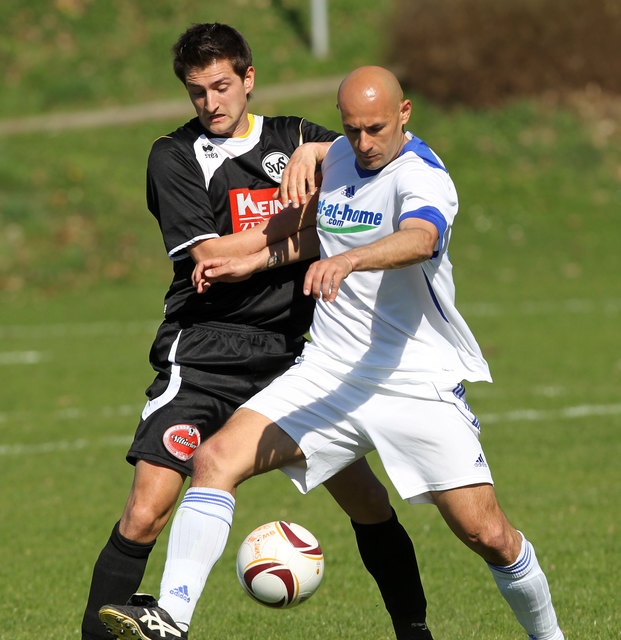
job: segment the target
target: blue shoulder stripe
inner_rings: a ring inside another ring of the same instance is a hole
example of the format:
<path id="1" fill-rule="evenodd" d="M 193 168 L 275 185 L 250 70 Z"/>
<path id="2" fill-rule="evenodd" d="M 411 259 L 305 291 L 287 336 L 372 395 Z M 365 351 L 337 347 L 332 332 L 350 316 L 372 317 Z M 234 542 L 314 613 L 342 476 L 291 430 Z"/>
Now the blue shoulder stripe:
<path id="1" fill-rule="evenodd" d="M 439 169 L 448 173 L 447 170 L 438 158 L 425 142 L 412 134 L 411 140 L 404 146 L 400 155 L 410 151 L 414 153 L 422 159 L 425 163 L 434 168 Z"/>

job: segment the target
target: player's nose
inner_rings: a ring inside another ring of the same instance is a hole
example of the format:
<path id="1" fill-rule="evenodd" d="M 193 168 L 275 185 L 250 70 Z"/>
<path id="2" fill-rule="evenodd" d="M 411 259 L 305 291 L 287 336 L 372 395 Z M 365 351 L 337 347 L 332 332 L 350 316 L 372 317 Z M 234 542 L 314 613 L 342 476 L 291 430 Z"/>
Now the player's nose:
<path id="1" fill-rule="evenodd" d="M 363 131 L 359 134 L 358 146 L 360 151 L 365 153 L 371 150 L 372 146 L 372 140 L 370 136 Z"/>
<path id="2" fill-rule="evenodd" d="M 217 100 L 217 96 L 211 92 L 207 92 L 205 98 L 205 110 L 210 113 L 214 113 L 217 109 L 219 105 Z"/>

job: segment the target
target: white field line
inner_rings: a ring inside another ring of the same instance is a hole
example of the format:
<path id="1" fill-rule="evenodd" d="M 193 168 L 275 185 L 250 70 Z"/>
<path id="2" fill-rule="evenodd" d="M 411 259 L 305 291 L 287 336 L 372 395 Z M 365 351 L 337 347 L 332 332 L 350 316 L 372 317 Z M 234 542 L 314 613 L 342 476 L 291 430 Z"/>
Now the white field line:
<path id="1" fill-rule="evenodd" d="M 621 404 L 612 404 L 608 405 L 581 405 L 553 410 L 520 409 L 502 413 L 478 414 L 483 425 L 496 423 L 519 422 L 529 422 L 559 420 L 563 421 L 590 417 L 594 416 L 621 415 Z M 82 438 L 71 440 L 55 441 L 37 444 L 8 444 L 0 445 L 0 457 L 9 456 L 30 455 L 61 452 L 73 452 L 86 449 L 97 449 L 107 447 L 127 447 L 133 439 L 129 436 L 115 436 L 106 438 Z M 77 418 L 82 418 L 94 412 L 84 410 L 74 409 L 60 412 L 66 419 Z M 116 409 L 108 408 L 103 411 L 108 414 L 127 415 L 129 411 L 138 413 L 139 408 L 126 406 Z M 0 413 L 0 422 L 3 422 L 3 415 Z"/>
<path id="2" fill-rule="evenodd" d="M 111 447 L 128 447 L 132 440 L 132 435 L 114 436 L 100 438 L 92 438 L 84 437 L 73 440 L 66 440 L 46 442 L 35 444 L 31 443 L 25 444 L 0 444 L 0 456 L 15 456 L 62 452 L 73 452 L 86 449 L 97 449 Z M 137 426 L 140 412 L 144 405 L 121 405 L 117 407 L 103 407 L 98 410 L 91 410 L 76 408 L 68 408 L 52 412 L 52 419 L 69 420 L 77 419 L 84 420 L 93 416 L 118 418 L 134 417 Z M 0 424 L 10 424 L 15 422 L 32 421 L 32 414 L 24 411 L 16 412 L 0 412 Z"/>
<path id="3" fill-rule="evenodd" d="M 15 445 L 0 445 L 0 457 L 5 456 L 29 456 L 39 454 L 65 452 L 74 452 L 89 449 L 98 449 L 110 447 L 123 447 L 128 448 L 132 441 L 132 438 L 128 436 L 113 436 L 115 437 L 92 439 L 82 438 L 74 440 L 59 441 L 28 445 L 21 444 Z"/>
<path id="4" fill-rule="evenodd" d="M 515 315 L 526 316 L 567 315 L 582 315 L 596 313 L 606 315 L 617 315 L 621 310 L 621 299 L 614 298 L 605 300 L 575 299 L 537 302 L 527 301 L 513 305 L 497 303 L 478 303 L 458 302 L 458 307 L 466 318 Z M 14 325 L 0 326 L 0 340 L 36 338 L 62 338 L 68 335 L 76 337 L 88 337 L 119 334 L 133 334 L 154 333 L 158 325 L 157 321 L 142 320 L 144 321 L 116 321 L 61 323 L 38 325 Z"/>
<path id="5" fill-rule="evenodd" d="M 46 416 L 54 420 L 73 420 L 77 419 L 84 420 L 95 417 L 100 418 L 122 418 L 135 416 L 137 425 L 140 413 L 144 407 L 144 403 L 140 405 L 137 404 L 102 407 L 98 409 L 87 409 L 75 407 L 70 407 L 53 411 L 46 412 Z M 17 422 L 32 421 L 34 412 L 23 410 L 0 412 L 0 424 L 8 424 Z"/>
<path id="6" fill-rule="evenodd" d="M 551 410 L 525 409 L 519 409 L 501 413 L 477 414 L 482 425 L 489 424 L 511 422 L 531 422 L 555 420 L 568 420 L 594 416 L 617 415 L 621 414 L 621 404 L 611 404 L 609 405 L 581 405 Z"/>
<path id="7" fill-rule="evenodd" d="M 0 339 L 21 338 L 42 338 L 73 336 L 89 337 L 122 333 L 128 334 L 153 333 L 158 325 L 153 321 L 124 322 L 64 323 L 41 325 L 17 325 L 0 327 Z M 612 299 L 601 301 L 575 299 L 555 302 L 526 302 L 513 306 L 490 303 L 474 303 L 462 305 L 466 316 L 496 316 L 512 314 L 531 315 L 600 313 L 617 314 L 621 308 L 621 299 Z M 503 413 L 478 414 L 483 424 L 523 421 L 566 420 L 584 417 L 607 415 L 617 415 L 621 413 L 621 404 L 587 405 L 550 410 L 518 409 Z M 30 445 L 26 448 L 29 453 L 79 449 L 87 447 L 110 446 L 130 442 L 128 438 L 86 439 Z M 141 406 L 105 407 L 97 411 L 74 408 L 59 410 L 53 415 L 57 419 L 83 419 L 96 414 L 106 417 L 138 416 Z M 23 363 L 43 356 L 39 351 L 0 353 L 0 365 L 3 360 L 20 359 Z M 32 419 L 28 411 L 0 412 L 0 424 Z M 0 455 L 17 455 L 26 451 L 22 445 L 0 445 Z M 21 356 L 14 355 L 21 352 Z"/>
<path id="8" fill-rule="evenodd" d="M 483 317 L 509 315 L 535 316 L 554 315 L 581 315 L 595 313 L 606 315 L 618 314 L 621 310 L 621 299 L 613 299 L 603 300 L 581 299 L 552 300 L 548 301 L 525 301 L 514 304 L 488 303 L 470 303 L 457 301 L 457 308 L 467 317 Z"/>
<path id="9" fill-rule="evenodd" d="M 14 325 L 0 326 L 0 339 L 4 340 L 17 339 L 40 338 L 44 339 L 53 338 L 63 338 L 68 336 L 77 337 L 91 337 L 124 334 L 122 335 L 132 335 L 150 333 L 154 335 L 159 323 L 152 320 L 142 321 L 113 321 L 62 323 L 55 323 L 40 325 Z"/>
<path id="10" fill-rule="evenodd" d="M 10 366 L 22 364 L 29 365 L 37 364 L 49 359 L 49 356 L 43 352 L 30 350 L 28 351 L 18 351 L 0 352 L 0 366 Z"/>

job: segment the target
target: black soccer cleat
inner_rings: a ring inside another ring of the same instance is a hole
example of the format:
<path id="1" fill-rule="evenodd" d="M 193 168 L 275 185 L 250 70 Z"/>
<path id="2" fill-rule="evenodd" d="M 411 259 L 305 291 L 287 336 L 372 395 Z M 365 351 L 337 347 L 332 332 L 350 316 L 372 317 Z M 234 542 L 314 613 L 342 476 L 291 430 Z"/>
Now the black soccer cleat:
<path id="1" fill-rule="evenodd" d="M 187 640 L 188 634 L 177 626 L 168 613 L 158 606 L 158 601 L 148 594 L 133 594 L 125 605 L 105 605 L 99 611 L 99 618 L 112 636 L 122 639 L 135 640 Z"/>

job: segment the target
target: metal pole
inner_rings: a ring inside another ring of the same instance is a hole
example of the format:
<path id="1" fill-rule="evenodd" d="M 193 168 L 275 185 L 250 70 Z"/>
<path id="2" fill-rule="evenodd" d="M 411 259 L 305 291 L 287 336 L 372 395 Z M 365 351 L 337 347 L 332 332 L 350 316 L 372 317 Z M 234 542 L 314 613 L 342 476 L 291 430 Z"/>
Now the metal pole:
<path id="1" fill-rule="evenodd" d="M 312 50 L 315 57 L 322 59 L 328 55 L 329 45 L 328 19 L 327 0 L 311 0 L 311 28 Z"/>

